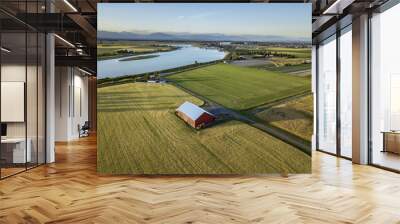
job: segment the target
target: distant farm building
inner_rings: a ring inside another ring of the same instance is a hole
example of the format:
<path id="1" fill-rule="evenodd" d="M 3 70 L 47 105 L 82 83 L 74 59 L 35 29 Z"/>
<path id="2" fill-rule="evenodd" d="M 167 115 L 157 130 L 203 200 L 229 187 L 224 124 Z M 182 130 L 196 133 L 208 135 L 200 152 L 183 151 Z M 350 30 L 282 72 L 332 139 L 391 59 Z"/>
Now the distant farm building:
<path id="1" fill-rule="evenodd" d="M 199 129 L 213 122 L 216 118 L 213 114 L 210 113 L 196 105 L 189 102 L 184 102 L 180 107 L 176 109 L 176 115 L 186 122 L 188 124 L 194 128 Z"/>
<path id="2" fill-rule="evenodd" d="M 166 80 L 147 80 L 147 83 L 158 83 L 162 84 L 166 83 Z"/>

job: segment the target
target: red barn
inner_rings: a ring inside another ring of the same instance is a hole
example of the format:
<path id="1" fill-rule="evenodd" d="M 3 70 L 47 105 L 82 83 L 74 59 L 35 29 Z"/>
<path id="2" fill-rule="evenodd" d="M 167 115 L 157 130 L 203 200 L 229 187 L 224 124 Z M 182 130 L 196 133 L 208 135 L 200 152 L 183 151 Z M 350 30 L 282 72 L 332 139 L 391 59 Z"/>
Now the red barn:
<path id="1" fill-rule="evenodd" d="M 184 102 L 180 107 L 176 109 L 176 115 L 178 116 L 187 123 L 194 128 L 199 129 L 213 122 L 216 118 L 213 114 L 210 113 L 196 105 L 189 102 Z"/>

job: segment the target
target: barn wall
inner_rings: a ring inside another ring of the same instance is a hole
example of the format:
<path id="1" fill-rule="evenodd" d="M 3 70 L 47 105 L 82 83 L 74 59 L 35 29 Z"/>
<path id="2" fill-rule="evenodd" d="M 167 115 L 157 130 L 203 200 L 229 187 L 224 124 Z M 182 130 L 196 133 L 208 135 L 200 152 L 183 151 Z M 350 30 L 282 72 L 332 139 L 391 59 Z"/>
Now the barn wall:
<path id="1" fill-rule="evenodd" d="M 207 124 L 215 120 L 215 117 L 210 115 L 211 114 L 204 113 L 195 121 L 195 125 L 196 127 L 204 123 L 205 124 Z"/>
<path id="2" fill-rule="evenodd" d="M 183 120 L 188 124 L 194 128 L 196 128 L 195 121 L 190 118 L 185 114 L 181 112 L 177 111 L 176 113 L 178 117 L 179 117 Z"/>

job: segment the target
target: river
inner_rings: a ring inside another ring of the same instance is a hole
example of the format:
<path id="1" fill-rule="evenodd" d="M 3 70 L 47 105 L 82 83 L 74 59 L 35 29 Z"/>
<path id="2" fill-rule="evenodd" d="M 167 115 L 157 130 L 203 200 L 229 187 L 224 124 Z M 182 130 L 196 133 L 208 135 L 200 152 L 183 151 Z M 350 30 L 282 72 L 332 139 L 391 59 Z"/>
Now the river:
<path id="1" fill-rule="evenodd" d="M 98 78 L 115 77 L 126 75 L 132 75 L 174 68 L 192 64 L 196 62 L 201 63 L 223 59 L 225 57 L 226 53 L 217 49 L 203 48 L 197 47 L 190 45 L 175 45 L 182 47 L 174 51 L 153 53 L 146 55 L 157 55 L 159 56 L 145 59 L 135 60 L 119 61 L 124 58 L 113 59 L 97 61 Z"/>

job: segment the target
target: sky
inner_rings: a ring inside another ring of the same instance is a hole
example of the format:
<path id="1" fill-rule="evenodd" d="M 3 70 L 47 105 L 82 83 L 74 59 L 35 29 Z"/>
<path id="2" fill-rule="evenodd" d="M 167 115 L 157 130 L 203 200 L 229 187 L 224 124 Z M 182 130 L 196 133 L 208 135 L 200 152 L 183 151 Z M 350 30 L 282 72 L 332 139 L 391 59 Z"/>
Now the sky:
<path id="1" fill-rule="evenodd" d="M 157 32 L 182 33 L 200 33 L 205 34 L 214 33 L 230 35 L 269 35 L 290 37 L 311 38 L 311 4 L 293 3 L 246 3 L 242 4 L 234 3 L 223 3 L 219 4 L 213 3 L 106 3 L 98 3 L 98 29 L 104 31 L 123 32 L 121 31 L 150 33 Z"/>

